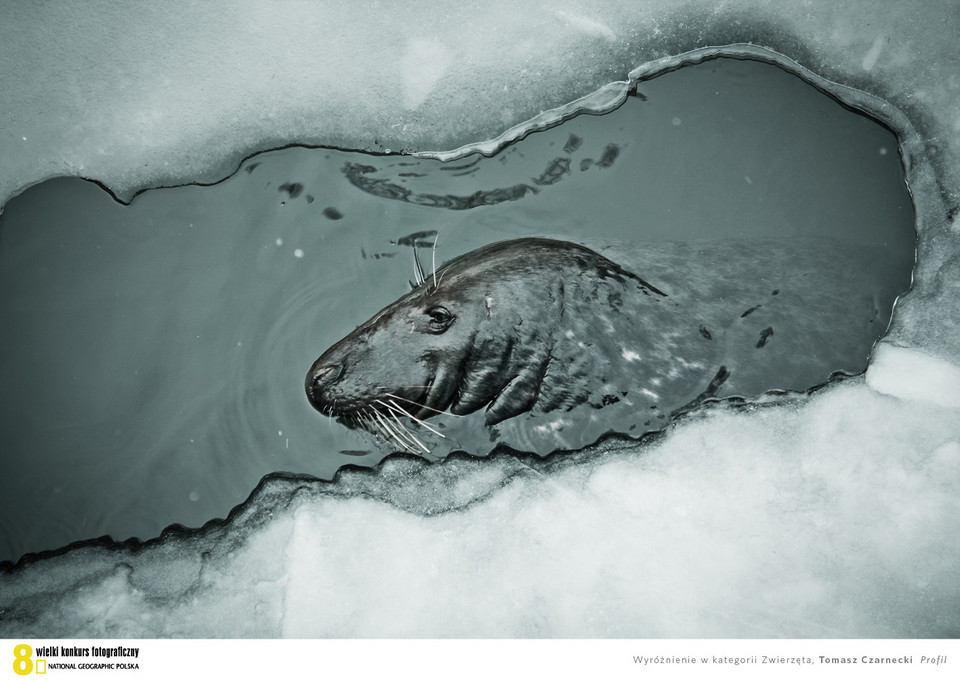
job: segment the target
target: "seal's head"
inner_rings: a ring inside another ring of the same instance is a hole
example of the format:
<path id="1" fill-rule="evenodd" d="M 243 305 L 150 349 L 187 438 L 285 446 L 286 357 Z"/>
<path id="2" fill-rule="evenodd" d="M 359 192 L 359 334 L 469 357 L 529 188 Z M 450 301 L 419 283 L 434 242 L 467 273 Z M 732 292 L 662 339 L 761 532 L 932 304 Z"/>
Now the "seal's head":
<path id="1" fill-rule="evenodd" d="M 547 384 L 557 336 L 572 281 L 582 288 L 586 271 L 592 279 L 606 278 L 621 281 L 635 277 L 593 251 L 571 243 L 535 238 L 527 238 L 491 244 L 455 259 L 323 353 L 310 368 L 305 381 L 306 395 L 314 408 L 347 424 L 383 434 L 398 428 L 398 417 L 409 416 L 421 421 L 441 411 L 461 416 L 486 407 L 484 420 L 489 426 L 550 401 L 554 408 L 572 396 Z"/>

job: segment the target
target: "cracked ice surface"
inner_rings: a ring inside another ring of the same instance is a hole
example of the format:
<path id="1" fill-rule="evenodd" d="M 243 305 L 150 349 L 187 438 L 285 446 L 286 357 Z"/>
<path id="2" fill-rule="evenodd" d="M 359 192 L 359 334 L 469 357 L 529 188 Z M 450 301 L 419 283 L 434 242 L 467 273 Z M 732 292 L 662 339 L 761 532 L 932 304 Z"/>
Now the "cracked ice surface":
<path id="1" fill-rule="evenodd" d="M 734 0 L 721 3 L 489 3 L 482 8 L 426 2 L 394 12 L 365 3 L 195 4 L 175 13 L 151 3 L 24 4 L 4 7 L 0 31 L 5 109 L 0 129 L 0 196 L 6 197 L 50 175 L 75 174 L 95 178 L 123 198 L 146 186 L 222 178 L 247 152 L 297 141 L 378 150 L 450 149 L 492 137 L 544 111 L 581 97 L 653 60 L 712 45 L 751 42 L 773 49 L 828 79 L 890 101 L 887 121 L 900 132 L 918 208 L 919 256 L 914 289 L 898 306 L 893 326 L 866 374 L 787 405 L 749 409 L 713 409 L 685 420 L 648 446 L 528 464 L 509 457 L 429 466 L 397 459 L 375 473 L 347 473 L 334 485 L 275 478 L 225 523 L 194 533 L 173 531 L 145 546 L 88 545 L 0 574 L 0 636 L 696 636 L 934 637 L 960 634 L 960 405 L 954 376 L 960 371 L 960 248 L 954 218 L 960 198 L 960 58 L 956 45 L 960 8 L 952 1 L 916 3 Z"/>

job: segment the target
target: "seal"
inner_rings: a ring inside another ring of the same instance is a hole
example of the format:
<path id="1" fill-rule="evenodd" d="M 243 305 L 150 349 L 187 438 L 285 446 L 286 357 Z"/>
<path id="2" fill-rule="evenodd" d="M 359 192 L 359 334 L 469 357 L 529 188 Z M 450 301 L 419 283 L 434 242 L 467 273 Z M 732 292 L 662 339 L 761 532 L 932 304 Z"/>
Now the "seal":
<path id="1" fill-rule="evenodd" d="M 784 274 L 791 252 L 767 265 L 781 277 L 749 275 L 755 286 L 737 286 L 713 269 L 705 275 L 687 269 L 677 285 L 662 282 L 691 258 L 691 246 L 648 256 L 647 268 L 659 274 L 656 281 L 647 280 L 583 245 L 542 238 L 523 238 L 487 245 L 450 261 L 324 352 L 311 366 L 305 381 L 306 396 L 315 409 L 350 427 L 371 431 L 407 451 L 432 451 L 413 429 L 443 437 L 442 428 L 425 422 L 442 415 L 457 419 L 475 414 L 469 426 L 458 424 L 461 440 L 448 445 L 475 448 L 512 432 L 509 446 L 543 452 L 590 444 L 606 431 L 636 432 L 638 428 L 659 428 L 674 414 L 709 397 L 722 395 L 725 386 L 742 393 L 794 387 L 757 374 L 789 373 L 796 357 L 788 356 L 811 340 L 807 336 L 790 344 L 797 329 L 817 323 L 801 317 L 812 307 L 839 318 L 849 313 L 844 304 L 836 312 L 822 298 L 804 306 L 790 303 L 811 293 Z M 802 378 L 811 387 L 847 365 L 830 355 L 816 379 Z M 863 369 L 876 333 L 876 327 L 855 342 Z M 493 428 L 484 438 L 462 433 Z M 774 351 L 779 339 L 788 357 Z"/>

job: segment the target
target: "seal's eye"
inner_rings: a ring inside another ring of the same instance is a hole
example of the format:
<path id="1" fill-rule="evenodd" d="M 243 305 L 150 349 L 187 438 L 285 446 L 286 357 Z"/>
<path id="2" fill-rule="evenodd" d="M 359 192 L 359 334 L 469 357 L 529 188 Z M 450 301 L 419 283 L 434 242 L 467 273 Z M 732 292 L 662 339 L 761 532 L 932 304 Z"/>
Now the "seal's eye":
<path id="1" fill-rule="evenodd" d="M 446 309 L 440 306 L 436 306 L 426 310 L 425 314 L 429 318 L 428 325 L 428 331 L 432 333 L 438 334 L 442 333 L 448 329 L 455 319 L 455 316 Z"/>

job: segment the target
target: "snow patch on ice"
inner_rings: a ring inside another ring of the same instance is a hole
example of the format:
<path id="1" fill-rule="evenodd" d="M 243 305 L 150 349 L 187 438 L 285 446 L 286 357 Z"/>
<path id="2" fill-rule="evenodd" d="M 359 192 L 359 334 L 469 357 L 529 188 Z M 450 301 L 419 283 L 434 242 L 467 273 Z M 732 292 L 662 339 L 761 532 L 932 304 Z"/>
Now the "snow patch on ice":
<path id="1" fill-rule="evenodd" d="M 400 60 L 404 105 L 407 110 L 415 109 L 425 101 L 434 90 L 439 80 L 444 76 L 453 60 L 452 51 L 439 41 L 422 38 L 414 38 L 407 41 L 404 53 Z"/>
<path id="2" fill-rule="evenodd" d="M 617 34 L 607 25 L 601 22 L 581 14 L 563 10 L 557 10 L 553 12 L 556 16 L 576 29 L 588 35 L 599 37 L 614 43 L 617 39 Z"/>
<path id="3" fill-rule="evenodd" d="M 864 56 L 862 63 L 863 70 L 870 71 L 874 68 L 884 47 L 884 43 L 889 40 L 886 36 L 878 35 L 875 39 L 869 50 Z"/>
<path id="4" fill-rule="evenodd" d="M 945 360 L 915 349 L 896 346 L 888 343 L 880 343 L 866 373 L 866 382 L 875 391 L 902 399 L 923 402 L 947 408 L 960 408 L 960 367 Z"/>

